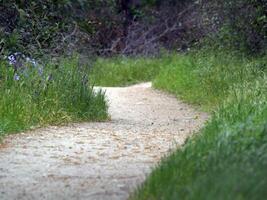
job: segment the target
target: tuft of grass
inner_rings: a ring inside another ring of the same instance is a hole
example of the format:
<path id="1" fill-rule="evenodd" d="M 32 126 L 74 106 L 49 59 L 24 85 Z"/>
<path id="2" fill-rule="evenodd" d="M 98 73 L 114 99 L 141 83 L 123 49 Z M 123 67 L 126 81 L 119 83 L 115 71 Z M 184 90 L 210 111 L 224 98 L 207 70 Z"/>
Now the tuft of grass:
<path id="1" fill-rule="evenodd" d="M 28 66 L 18 81 L 14 80 L 14 72 L 12 67 L 7 67 L 7 63 L 3 62 L 0 63 L 0 138 L 7 134 L 21 131 L 29 129 L 33 127 L 54 124 L 59 124 L 76 121 L 93 120 L 103 120 L 107 118 L 107 105 L 102 91 L 94 92 L 92 86 L 89 85 L 86 75 L 88 72 L 78 65 L 78 61 L 75 57 L 71 59 L 63 59 L 59 65 L 52 64 L 48 64 L 44 67 L 44 71 L 41 76 L 32 66 Z"/>
<path id="2" fill-rule="evenodd" d="M 161 65 L 161 68 L 153 83 L 155 87 L 172 93 L 189 103 L 199 105 L 206 110 L 210 111 L 223 101 L 229 94 L 233 85 L 237 84 L 241 85 L 249 81 L 252 81 L 259 76 L 264 68 L 266 69 L 266 63 L 263 61 L 267 58 L 251 59 L 245 57 L 222 52 L 212 52 L 200 51 L 182 55 L 172 55 L 167 59 L 171 59 L 168 65 Z"/>
<path id="3" fill-rule="evenodd" d="M 146 81 L 151 81 L 159 71 L 160 64 L 161 64 L 165 61 L 158 58 L 150 58 L 138 57 L 134 58 L 122 57 L 117 57 L 113 58 L 98 58 L 95 63 L 90 74 L 90 81 L 96 85 L 105 86 L 126 86 L 128 85 Z"/>
<path id="4" fill-rule="evenodd" d="M 161 199 L 171 200 L 184 199 L 192 200 L 235 199 L 266 199 L 267 193 L 267 170 L 267 94 L 266 57 L 260 58 L 249 58 L 222 52 L 200 52 L 187 55 L 173 56 L 172 61 L 168 66 L 162 66 L 161 70 L 155 81 L 156 87 L 169 91 L 190 102 L 199 104 L 212 111 L 212 118 L 200 132 L 183 146 L 164 159 L 154 170 L 141 187 L 134 193 L 130 199 L 146 200 Z"/>

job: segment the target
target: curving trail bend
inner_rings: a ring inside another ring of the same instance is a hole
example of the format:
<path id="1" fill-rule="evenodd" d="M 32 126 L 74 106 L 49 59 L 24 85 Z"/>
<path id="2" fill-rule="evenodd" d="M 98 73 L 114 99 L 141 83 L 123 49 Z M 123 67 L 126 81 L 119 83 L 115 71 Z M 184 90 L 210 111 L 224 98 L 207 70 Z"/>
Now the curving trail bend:
<path id="1" fill-rule="evenodd" d="M 146 175 L 151 171 L 151 167 L 155 166 L 162 156 L 166 155 L 171 149 L 183 144 L 186 138 L 199 129 L 208 117 L 205 113 L 198 112 L 171 96 L 155 90 L 151 88 L 151 83 L 144 83 L 128 87 L 118 88 L 104 88 L 110 104 L 109 112 L 112 118 L 109 122 L 73 124 L 61 127 L 53 126 L 6 137 L 0 148 L 0 200 L 16 199 L 20 200 L 41 199 L 49 200 L 78 199 L 105 199 L 110 200 L 127 199 L 130 193 L 144 180 Z"/>

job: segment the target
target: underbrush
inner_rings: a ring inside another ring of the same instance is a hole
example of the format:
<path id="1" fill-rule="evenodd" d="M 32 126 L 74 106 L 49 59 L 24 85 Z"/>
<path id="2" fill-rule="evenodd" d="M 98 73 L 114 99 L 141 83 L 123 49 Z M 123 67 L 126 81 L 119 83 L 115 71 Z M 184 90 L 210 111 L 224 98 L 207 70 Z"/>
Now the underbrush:
<path id="1" fill-rule="evenodd" d="M 77 59 L 66 59 L 61 61 L 59 65 L 51 64 L 47 64 L 41 71 L 34 68 L 34 66 L 24 66 L 19 75 L 16 72 L 14 75 L 14 68 L 10 66 L 5 62 L 0 63 L 0 138 L 7 134 L 29 129 L 33 127 L 54 124 L 60 124 L 68 122 L 73 122 L 87 120 L 103 120 L 107 118 L 107 106 L 103 92 L 94 92 L 92 87 L 89 84 L 86 76 L 87 72 L 82 67 L 78 66 Z"/>
<path id="2" fill-rule="evenodd" d="M 197 200 L 204 199 L 223 199 L 265 199 L 267 195 L 267 170 L 267 93 L 266 58 L 247 58 L 233 54 L 201 52 L 192 54 L 168 57 L 172 60 L 167 66 L 162 66 L 159 74 L 155 79 L 155 86 L 173 93 L 191 103 L 199 104 L 207 110 L 213 110 L 211 119 L 202 130 L 182 147 L 163 160 L 147 179 L 143 185 L 134 193 L 130 199 L 164 199 L 168 200 L 175 199 L 193 199 Z"/>
<path id="3" fill-rule="evenodd" d="M 105 86 L 124 86 L 136 83 L 147 81 L 151 81 L 159 71 L 160 65 L 164 64 L 166 60 L 162 60 L 159 58 L 147 58 L 139 57 L 135 58 L 119 57 L 114 58 L 98 58 L 94 65 L 93 69 L 90 73 L 90 81 L 96 85 Z"/>

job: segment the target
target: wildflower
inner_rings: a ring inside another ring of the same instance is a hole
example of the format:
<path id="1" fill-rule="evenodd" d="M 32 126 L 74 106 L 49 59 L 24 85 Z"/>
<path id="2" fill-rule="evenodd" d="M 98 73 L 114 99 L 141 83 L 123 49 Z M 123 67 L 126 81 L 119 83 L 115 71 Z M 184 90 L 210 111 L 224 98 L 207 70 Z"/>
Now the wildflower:
<path id="1" fill-rule="evenodd" d="M 37 63 L 33 58 L 31 62 L 34 67 L 37 67 Z"/>
<path id="2" fill-rule="evenodd" d="M 20 80 L 21 76 L 25 77 L 29 77 L 29 73 L 31 72 L 31 68 L 35 68 L 36 72 L 37 70 L 38 75 L 44 79 L 44 77 L 42 77 L 44 73 L 44 69 L 42 65 L 39 65 L 39 64 L 36 60 L 24 55 L 23 53 L 19 52 L 15 52 L 6 57 L 5 57 L 9 63 L 14 69 L 14 74 L 15 72 L 14 79 L 16 81 Z"/>
<path id="3" fill-rule="evenodd" d="M 16 73 L 15 72 L 14 79 L 15 81 L 19 81 L 20 80 L 20 76 Z"/>
<path id="4" fill-rule="evenodd" d="M 14 65 L 16 62 L 16 57 L 12 54 L 7 57 L 10 65 Z"/>

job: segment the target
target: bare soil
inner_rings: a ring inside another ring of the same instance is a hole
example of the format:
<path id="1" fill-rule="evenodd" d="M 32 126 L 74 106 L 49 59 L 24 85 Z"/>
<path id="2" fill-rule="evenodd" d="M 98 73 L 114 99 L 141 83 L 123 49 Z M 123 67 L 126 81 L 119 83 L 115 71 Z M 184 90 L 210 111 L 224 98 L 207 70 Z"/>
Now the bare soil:
<path id="1" fill-rule="evenodd" d="M 111 120 L 107 122 L 72 124 L 62 127 L 53 126 L 6 137 L 0 149 L 0 200 L 15 199 L 21 200 L 40 199 L 50 200 L 77 199 L 105 199 L 110 200 L 127 199 L 130 193 L 143 182 L 146 176 L 165 154 L 183 144 L 187 138 L 200 128 L 208 117 L 205 113 L 198 112 L 189 106 L 179 101 L 174 97 L 155 90 L 151 88 L 151 82 L 128 87 L 118 88 L 103 88 L 110 105 L 109 110 Z"/>

